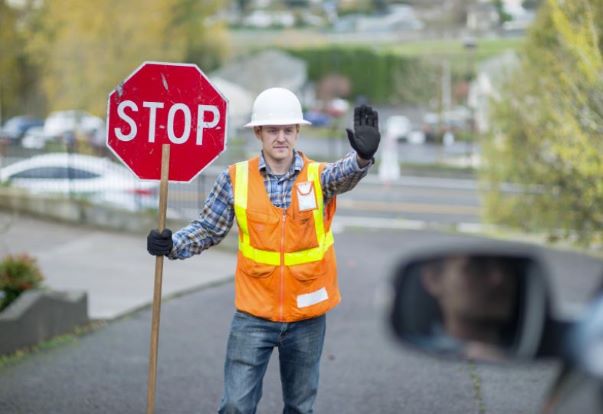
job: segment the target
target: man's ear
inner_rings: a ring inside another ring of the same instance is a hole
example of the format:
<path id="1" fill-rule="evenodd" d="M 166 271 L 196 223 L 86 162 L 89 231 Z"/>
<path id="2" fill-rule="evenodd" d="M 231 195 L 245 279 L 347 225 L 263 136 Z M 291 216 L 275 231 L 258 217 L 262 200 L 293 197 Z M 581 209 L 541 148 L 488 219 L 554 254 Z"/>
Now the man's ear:
<path id="1" fill-rule="evenodd" d="M 262 128 L 262 126 L 256 126 L 252 128 L 257 139 L 261 139 L 260 133 Z"/>

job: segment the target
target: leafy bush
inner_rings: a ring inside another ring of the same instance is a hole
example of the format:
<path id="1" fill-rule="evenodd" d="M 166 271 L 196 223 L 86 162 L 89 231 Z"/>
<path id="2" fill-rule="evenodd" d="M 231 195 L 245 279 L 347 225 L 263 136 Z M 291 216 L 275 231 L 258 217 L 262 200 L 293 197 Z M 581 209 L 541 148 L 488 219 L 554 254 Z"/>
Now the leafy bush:
<path id="1" fill-rule="evenodd" d="M 21 254 L 17 255 L 7 255 L 0 263 L 0 290 L 4 294 L 0 299 L 0 311 L 9 306 L 20 294 L 29 289 L 38 288 L 43 280 L 43 276 L 37 264 L 36 259 L 26 254 Z"/>
<path id="2" fill-rule="evenodd" d="M 603 107 L 603 3 L 599 0 L 576 0 L 564 2 L 545 1 L 520 53 L 520 66 L 506 79 L 499 99 L 493 101 L 491 116 L 493 131 L 491 139 L 483 145 L 483 176 L 489 192 L 484 204 L 487 220 L 494 223 L 514 226 L 526 231 L 544 232 L 551 241 L 563 239 L 585 246 L 603 244 L 603 147 L 602 143 Z M 503 190 L 507 183 L 513 183 L 524 191 L 508 193 Z"/>
<path id="3" fill-rule="evenodd" d="M 350 79 L 352 87 L 351 96 L 363 95 L 374 103 L 407 104 L 425 104 L 436 95 L 439 85 L 438 68 L 423 58 L 402 55 L 387 50 L 381 51 L 371 47 L 348 45 L 350 46 L 331 45 L 323 46 L 285 49 L 285 51 L 305 61 L 308 66 L 308 75 L 311 81 L 318 81 L 329 74 L 340 74 Z"/>

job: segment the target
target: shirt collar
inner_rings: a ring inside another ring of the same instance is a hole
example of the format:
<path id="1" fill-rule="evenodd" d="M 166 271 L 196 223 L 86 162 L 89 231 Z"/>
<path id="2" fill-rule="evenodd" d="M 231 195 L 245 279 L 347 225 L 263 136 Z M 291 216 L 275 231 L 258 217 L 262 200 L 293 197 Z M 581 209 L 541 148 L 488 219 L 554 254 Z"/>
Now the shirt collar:
<path id="1" fill-rule="evenodd" d="M 300 152 L 294 149 L 293 148 L 294 160 L 287 174 L 285 175 L 290 175 L 294 173 L 299 172 L 303 169 L 304 163 L 303 158 Z M 268 173 L 268 167 L 265 161 L 263 152 L 261 152 L 259 162 L 259 171 L 263 173 Z"/>

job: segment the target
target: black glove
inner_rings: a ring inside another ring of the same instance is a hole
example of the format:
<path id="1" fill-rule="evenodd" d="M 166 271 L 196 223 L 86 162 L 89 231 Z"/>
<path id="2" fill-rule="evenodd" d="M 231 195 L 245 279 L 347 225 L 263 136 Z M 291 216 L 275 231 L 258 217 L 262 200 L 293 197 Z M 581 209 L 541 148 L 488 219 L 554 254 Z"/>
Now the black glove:
<path id="1" fill-rule="evenodd" d="M 350 144 L 360 157 L 366 160 L 371 160 L 378 148 L 380 140 L 380 135 L 378 127 L 378 113 L 369 106 L 364 105 L 354 108 L 354 132 L 347 128 L 346 130 Z"/>
<path id="2" fill-rule="evenodd" d="M 160 233 L 155 229 L 150 231 L 147 237 L 147 249 L 151 255 L 160 256 L 168 255 L 171 251 L 173 246 L 172 235 L 172 231 L 166 228 Z"/>

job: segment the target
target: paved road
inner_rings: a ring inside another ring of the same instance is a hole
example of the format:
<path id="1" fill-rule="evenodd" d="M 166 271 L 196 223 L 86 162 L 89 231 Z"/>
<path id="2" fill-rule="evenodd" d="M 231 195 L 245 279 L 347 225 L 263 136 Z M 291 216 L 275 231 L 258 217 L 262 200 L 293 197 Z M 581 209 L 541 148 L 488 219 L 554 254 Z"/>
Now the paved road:
<path id="1" fill-rule="evenodd" d="M 399 181 L 387 185 L 380 182 L 377 177 L 371 176 L 365 179 L 352 191 L 339 196 L 337 202 L 338 214 L 353 217 L 374 217 L 413 222 L 429 223 L 438 225 L 465 224 L 480 224 L 480 202 L 475 181 L 468 179 L 438 178 L 407 176 L 400 177 Z"/>
<path id="2" fill-rule="evenodd" d="M 398 255 L 406 250 L 444 241 L 455 242 L 468 237 L 424 231 L 369 231 L 347 230 L 336 235 L 343 303 L 329 315 L 327 336 L 322 365 L 321 387 L 316 406 L 317 413 L 484 413 L 511 414 L 535 412 L 556 368 L 556 363 L 542 363 L 520 367 L 473 367 L 468 364 L 432 359 L 400 347 L 391 341 L 376 300 L 377 287 L 382 285 Z M 98 331 L 81 337 L 77 342 L 29 356 L 20 362 L 0 369 L 0 413 L 144 413 L 145 403 L 150 310 L 143 310 L 111 323 Z M 232 283 L 206 289 L 163 303 L 158 378 L 157 413 L 212 413 L 219 400 L 222 384 L 222 366 L 229 321 L 232 314 Z M 603 269 L 601 262 L 571 253 L 549 251 L 544 254 L 552 269 L 556 295 L 564 301 L 583 302 Z M 277 413 L 281 407 L 278 368 L 273 359 L 270 365 L 259 413 Z M 191 260 L 203 261 L 203 256 Z"/>

